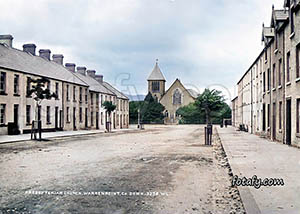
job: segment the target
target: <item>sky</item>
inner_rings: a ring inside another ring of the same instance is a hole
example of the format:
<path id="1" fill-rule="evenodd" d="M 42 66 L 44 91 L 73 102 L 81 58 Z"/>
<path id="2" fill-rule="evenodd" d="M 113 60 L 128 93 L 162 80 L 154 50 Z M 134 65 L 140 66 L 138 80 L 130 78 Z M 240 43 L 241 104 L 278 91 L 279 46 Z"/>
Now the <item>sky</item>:
<path id="1" fill-rule="evenodd" d="M 13 46 L 19 49 L 26 43 L 35 43 L 38 49 L 50 49 L 52 54 L 63 54 L 65 63 L 69 62 L 95 70 L 97 74 L 103 74 L 104 80 L 111 83 L 124 93 L 132 95 L 147 93 L 147 78 L 150 74 L 157 58 L 159 61 L 159 65 L 166 79 L 167 88 L 178 78 L 187 88 L 191 88 L 201 93 L 204 88 L 214 88 L 222 91 L 229 102 L 236 94 L 236 83 L 247 70 L 263 48 L 261 41 L 262 23 L 268 26 L 271 21 L 272 3 L 276 9 L 282 9 L 284 0 L 162 0 L 27 0 L 0 0 L 1 9 L 0 18 L 0 34 L 10 34 L 14 37 Z"/>

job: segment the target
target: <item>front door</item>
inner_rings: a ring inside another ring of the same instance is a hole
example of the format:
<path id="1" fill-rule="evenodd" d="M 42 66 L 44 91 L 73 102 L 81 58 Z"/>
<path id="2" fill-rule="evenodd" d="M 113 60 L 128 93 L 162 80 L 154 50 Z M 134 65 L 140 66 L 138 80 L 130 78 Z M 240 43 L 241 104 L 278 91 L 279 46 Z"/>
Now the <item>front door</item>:
<path id="1" fill-rule="evenodd" d="M 73 110 L 73 129 L 76 130 L 76 107 L 74 107 Z"/>
<path id="2" fill-rule="evenodd" d="M 291 99 L 289 99 L 288 101 L 287 99 L 286 106 L 286 143 L 287 145 L 291 145 L 291 130 L 292 126 L 291 121 Z"/>
<path id="3" fill-rule="evenodd" d="M 85 111 L 85 128 L 88 128 L 88 108 L 86 108 Z"/>
<path id="4" fill-rule="evenodd" d="M 14 122 L 17 126 L 18 125 L 18 121 L 19 115 L 18 116 L 19 112 L 19 106 L 20 105 L 16 104 L 14 106 Z"/>
<path id="5" fill-rule="evenodd" d="M 55 107 L 55 129 L 58 130 L 58 107 Z"/>
<path id="6" fill-rule="evenodd" d="M 273 124 L 272 131 L 273 133 L 272 132 L 273 138 L 273 140 L 276 140 L 276 103 L 273 103 Z"/>
<path id="7" fill-rule="evenodd" d="M 96 129 L 99 129 L 99 112 L 96 112 Z"/>

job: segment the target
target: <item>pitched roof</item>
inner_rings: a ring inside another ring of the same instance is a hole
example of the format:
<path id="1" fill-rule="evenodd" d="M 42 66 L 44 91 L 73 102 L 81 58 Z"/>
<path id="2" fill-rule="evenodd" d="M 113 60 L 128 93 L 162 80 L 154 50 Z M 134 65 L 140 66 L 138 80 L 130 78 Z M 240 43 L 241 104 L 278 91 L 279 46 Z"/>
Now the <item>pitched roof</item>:
<path id="1" fill-rule="evenodd" d="M 186 89 L 185 87 L 178 78 L 173 82 L 173 83 L 168 89 L 165 93 L 161 98 L 162 99 L 168 92 L 173 86 L 176 82 L 180 82 L 178 83 L 189 93 L 192 98 L 196 99 L 198 97 L 198 93 L 194 90 L 192 89 Z"/>
<path id="2" fill-rule="evenodd" d="M 194 98 L 197 98 L 199 95 L 195 90 L 191 89 L 187 89 L 188 93 Z"/>
<path id="3" fill-rule="evenodd" d="M 0 43 L 0 67 L 14 70 L 26 73 L 45 77 L 77 84 L 81 85 L 88 86 L 85 82 L 82 81 L 78 78 L 71 72 L 67 70 L 64 66 L 49 60 L 43 58 L 38 56 L 35 56 L 29 53 L 13 48 L 7 46 Z"/>
<path id="4" fill-rule="evenodd" d="M 147 80 L 149 81 L 152 80 L 161 80 L 166 81 L 158 65 L 158 62 L 156 62 L 155 66 Z"/>
<path id="5" fill-rule="evenodd" d="M 76 75 L 76 76 L 87 84 L 89 85 L 89 90 L 96 92 L 104 93 L 105 94 L 116 95 L 116 94 L 112 92 L 112 91 L 108 89 L 102 84 L 95 79 L 88 75 L 89 74 L 84 75 L 76 72 L 76 73 L 73 74 Z"/>
<path id="6" fill-rule="evenodd" d="M 116 93 L 117 98 L 119 98 L 129 100 L 129 98 L 119 91 L 114 87 L 107 82 L 103 81 L 103 84 L 107 89 L 111 90 L 115 95 Z"/>

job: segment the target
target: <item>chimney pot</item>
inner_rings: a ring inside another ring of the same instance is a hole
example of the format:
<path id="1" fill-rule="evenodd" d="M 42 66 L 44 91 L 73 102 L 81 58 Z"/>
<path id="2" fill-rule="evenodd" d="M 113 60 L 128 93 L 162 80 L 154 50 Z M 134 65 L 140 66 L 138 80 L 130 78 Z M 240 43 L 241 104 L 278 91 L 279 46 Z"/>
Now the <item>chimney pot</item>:
<path id="1" fill-rule="evenodd" d="M 31 54 L 35 56 L 36 49 L 36 45 L 34 44 L 24 44 L 23 47 L 23 51 Z"/>
<path id="2" fill-rule="evenodd" d="M 96 71 L 94 70 L 87 70 L 87 74 L 93 78 L 95 78 L 96 74 Z"/>
<path id="3" fill-rule="evenodd" d="M 0 35 L 0 44 L 4 44 L 8 46 L 8 47 L 12 47 L 12 43 L 13 39 L 12 35 Z"/>
<path id="4" fill-rule="evenodd" d="M 95 75 L 95 79 L 100 83 L 103 83 L 103 75 Z"/>
<path id="5" fill-rule="evenodd" d="M 66 63 L 65 66 L 68 71 L 69 69 L 69 71 L 74 73 L 75 71 L 75 67 L 77 66 L 73 63 Z"/>
<path id="6" fill-rule="evenodd" d="M 64 56 L 61 54 L 53 54 L 52 57 L 53 61 L 58 64 L 63 65 L 63 60 Z"/>
<path id="7" fill-rule="evenodd" d="M 85 76 L 86 76 L 86 67 L 77 67 L 77 72 Z"/>
<path id="8" fill-rule="evenodd" d="M 50 61 L 50 57 L 51 51 L 48 49 L 40 49 L 39 52 L 39 56 Z"/>

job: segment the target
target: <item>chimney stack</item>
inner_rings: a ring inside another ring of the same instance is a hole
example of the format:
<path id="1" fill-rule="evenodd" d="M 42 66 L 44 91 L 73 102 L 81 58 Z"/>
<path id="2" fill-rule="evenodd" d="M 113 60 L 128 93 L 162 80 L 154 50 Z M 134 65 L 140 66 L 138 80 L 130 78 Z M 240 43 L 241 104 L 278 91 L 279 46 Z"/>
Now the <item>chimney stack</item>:
<path id="1" fill-rule="evenodd" d="M 35 56 L 36 49 L 36 45 L 34 44 L 24 44 L 23 47 L 23 51 L 31 54 Z"/>
<path id="2" fill-rule="evenodd" d="M 50 57 L 51 51 L 48 49 L 40 49 L 39 52 L 39 56 L 50 61 Z"/>
<path id="3" fill-rule="evenodd" d="M 53 54 L 52 57 L 53 61 L 58 64 L 63 65 L 63 60 L 64 56 L 61 54 Z"/>
<path id="4" fill-rule="evenodd" d="M 73 63 L 66 63 L 65 65 L 66 69 L 70 71 L 71 72 L 75 73 L 75 69 L 76 65 Z"/>
<path id="5" fill-rule="evenodd" d="M 12 42 L 13 38 L 12 35 L 0 35 L 0 44 L 4 44 L 8 46 L 8 47 L 12 47 Z"/>
<path id="6" fill-rule="evenodd" d="M 86 76 L 86 67 L 77 67 L 77 72 L 85 76 Z"/>
<path id="7" fill-rule="evenodd" d="M 96 74 L 96 71 L 94 70 L 87 70 L 87 73 L 90 77 L 95 78 Z"/>
<path id="8" fill-rule="evenodd" d="M 95 79 L 100 83 L 103 83 L 103 75 L 95 75 Z"/>

